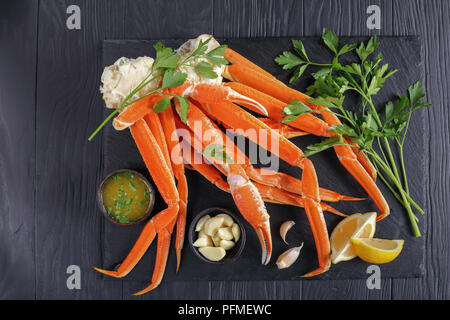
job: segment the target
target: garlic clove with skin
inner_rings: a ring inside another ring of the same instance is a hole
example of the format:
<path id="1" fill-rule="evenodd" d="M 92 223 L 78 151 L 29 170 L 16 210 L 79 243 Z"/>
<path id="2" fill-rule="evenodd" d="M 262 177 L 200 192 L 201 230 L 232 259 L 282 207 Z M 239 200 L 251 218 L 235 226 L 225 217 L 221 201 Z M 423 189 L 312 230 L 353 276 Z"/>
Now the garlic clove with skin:
<path id="1" fill-rule="evenodd" d="M 290 220 L 283 223 L 280 228 L 280 234 L 283 241 L 287 244 L 288 244 L 285 239 L 287 233 L 295 224 L 295 222 Z"/>
<path id="2" fill-rule="evenodd" d="M 286 251 L 280 255 L 276 262 L 278 269 L 280 269 L 289 268 L 298 258 L 300 253 L 303 246 L 303 243 L 298 247 L 291 248 Z"/>

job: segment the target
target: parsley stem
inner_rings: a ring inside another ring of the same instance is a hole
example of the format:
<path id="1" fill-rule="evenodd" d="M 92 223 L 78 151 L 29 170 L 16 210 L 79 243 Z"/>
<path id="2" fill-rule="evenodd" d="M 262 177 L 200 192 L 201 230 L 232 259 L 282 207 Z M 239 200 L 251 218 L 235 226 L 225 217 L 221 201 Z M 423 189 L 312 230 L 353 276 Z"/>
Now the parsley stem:
<path id="1" fill-rule="evenodd" d="M 331 67 L 332 65 L 333 64 L 319 63 L 308 61 L 308 64 L 313 66 L 326 67 Z"/>
<path id="2" fill-rule="evenodd" d="M 118 113 L 118 111 L 120 110 L 116 109 L 97 127 L 97 128 L 90 136 L 88 139 L 88 141 L 91 141 L 96 135 L 106 124 L 110 119 L 114 117 L 114 115 Z"/>
<path id="3" fill-rule="evenodd" d="M 420 231 L 417 224 L 418 219 L 417 218 L 412 211 L 410 204 L 410 202 L 407 198 L 406 193 L 401 184 L 399 180 L 392 171 L 392 169 L 385 163 L 383 161 L 375 152 L 370 153 L 375 161 L 378 163 L 385 173 L 392 181 L 400 193 L 401 201 L 400 201 L 406 210 L 408 215 L 410 219 L 411 224 L 416 237 L 420 237 L 421 235 Z M 389 187 L 389 184 L 386 185 Z"/>
<path id="4" fill-rule="evenodd" d="M 405 191 L 409 194 L 409 190 L 407 178 L 405 166 L 403 151 L 403 144 L 399 145 L 400 160 L 402 173 L 404 182 Z"/>

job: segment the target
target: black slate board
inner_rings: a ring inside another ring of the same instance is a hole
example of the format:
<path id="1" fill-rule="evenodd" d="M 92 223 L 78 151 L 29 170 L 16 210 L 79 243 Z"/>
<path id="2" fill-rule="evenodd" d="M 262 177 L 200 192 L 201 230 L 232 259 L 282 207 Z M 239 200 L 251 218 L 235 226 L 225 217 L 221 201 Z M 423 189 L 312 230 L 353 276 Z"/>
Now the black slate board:
<path id="1" fill-rule="evenodd" d="M 267 267 L 260 264 L 260 248 L 255 234 L 248 223 L 244 222 L 247 232 L 247 243 L 241 258 L 231 265 L 212 266 L 201 261 L 195 256 L 186 242 L 180 272 L 175 275 L 175 252 L 171 250 L 164 281 L 229 280 L 280 280 L 299 279 L 300 275 L 316 268 L 317 260 L 313 238 L 304 209 L 287 206 L 267 204 L 268 211 L 271 215 L 271 220 L 274 250 L 271 262 Z M 377 224 L 376 237 L 405 239 L 405 245 L 400 257 L 391 263 L 381 266 L 381 277 L 390 278 L 421 277 L 424 272 L 424 255 L 425 243 L 423 238 L 416 238 L 412 235 L 406 213 L 380 181 L 379 185 L 391 208 L 391 216 Z M 394 80 L 388 80 L 385 87 L 375 100 L 384 103 L 399 93 L 404 93 L 410 83 L 423 78 L 423 67 L 421 61 L 419 39 L 412 37 L 380 38 L 384 60 L 392 68 L 400 69 Z M 133 168 L 150 178 L 129 133 L 125 131 L 119 133 L 109 126 L 103 130 L 103 169 L 104 175 L 116 169 Z M 289 75 L 276 66 L 272 59 L 282 51 L 290 47 L 290 39 L 286 38 L 260 39 L 220 39 L 221 43 L 227 44 L 287 83 Z M 413 118 L 405 151 L 411 193 L 420 205 L 424 203 L 424 169 L 424 120 L 420 113 Z M 344 194 L 364 196 L 365 192 L 338 162 L 334 152 L 330 150 L 312 157 L 322 187 L 334 189 Z M 193 217 L 205 208 L 218 206 L 237 211 L 231 196 L 219 190 L 195 172 L 187 171 L 189 187 L 188 225 Z M 123 259 L 137 238 L 143 226 L 119 227 L 105 220 L 102 237 L 103 267 L 110 268 Z M 135 57 L 154 54 L 152 46 L 156 41 L 108 40 L 103 43 L 103 66 L 111 65 L 120 56 Z M 296 220 L 296 225 L 289 233 L 287 239 L 292 246 L 304 242 L 304 247 L 299 261 L 289 269 L 278 271 L 275 264 L 277 256 L 288 248 L 281 240 L 278 234 L 279 226 L 286 220 Z M 326 273 L 313 279 L 352 279 L 367 278 L 366 268 L 369 264 L 357 259 L 335 265 Z M 154 265 L 156 241 L 140 262 L 125 280 L 150 280 Z M 316 60 L 326 62 L 331 59 L 318 38 L 302 38 L 308 54 Z M 361 202 L 331 204 L 346 213 L 376 211 L 374 204 L 368 200 Z M 301 148 L 321 140 L 316 137 L 308 136 L 291 140 Z M 309 69 L 294 86 L 303 91 L 311 80 L 310 72 L 314 69 Z M 301 172 L 280 161 L 280 171 L 299 177 Z M 341 218 L 325 213 L 328 228 L 330 232 Z M 184 40 L 162 40 L 166 46 L 178 47 Z M 161 198 L 157 197 L 154 213 L 166 208 Z M 343 43 L 365 40 L 361 38 L 343 38 Z M 423 222 L 418 225 L 424 230 Z"/>

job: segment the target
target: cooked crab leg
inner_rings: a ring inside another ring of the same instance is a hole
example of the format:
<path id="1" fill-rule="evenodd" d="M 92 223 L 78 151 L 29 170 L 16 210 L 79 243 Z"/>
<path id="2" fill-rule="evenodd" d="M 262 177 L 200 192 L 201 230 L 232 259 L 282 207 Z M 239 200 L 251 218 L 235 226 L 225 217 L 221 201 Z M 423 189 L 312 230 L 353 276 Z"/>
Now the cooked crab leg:
<path id="1" fill-rule="evenodd" d="M 308 276 L 326 272 L 330 266 L 330 248 L 327 229 L 320 204 L 319 189 L 315 170 L 310 160 L 303 157 L 303 153 L 300 149 L 285 138 L 277 133 L 258 119 L 234 104 L 228 101 L 217 104 L 202 104 L 203 108 L 209 116 L 219 120 L 230 127 L 242 129 L 245 136 L 273 153 L 293 166 L 299 167 L 303 169 L 302 180 L 302 195 L 304 198 L 305 210 L 310 220 L 315 239 L 319 263 L 319 268 L 312 273 L 308 274 Z M 263 130 L 267 135 L 266 141 L 270 141 L 278 143 L 280 149 L 274 150 L 272 145 L 263 145 L 255 135 L 246 135 L 249 129 L 258 130 Z"/>
<path id="2" fill-rule="evenodd" d="M 176 133 L 175 116 L 171 107 L 163 112 L 158 114 L 162 124 L 164 123 L 163 129 L 170 155 L 171 155 L 170 160 L 175 177 L 177 181 L 177 189 L 180 197 L 178 218 L 177 219 L 177 230 L 176 234 L 175 245 L 177 260 L 177 264 L 176 271 L 178 272 L 181 260 L 181 253 L 184 243 L 186 223 L 186 215 L 188 196 L 188 187 L 183 163 L 181 160 L 180 152 L 177 153 L 178 137 Z M 178 158 L 180 159 L 173 159 L 172 157 Z"/>
<path id="3" fill-rule="evenodd" d="M 262 253 L 262 263 L 266 264 L 270 261 L 272 250 L 272 241 L 270 229 L 269 216 L 267 212 L 263 201 L 256 188 L 247 176 L 244 170 L 240 165 L 233 163 L 221 163 L 225 169 L 227 174 L 227 181 L 230 187 L 230 190 L 236 205 L 243 216 L 252 226 L 257 234 L 261 245 Z M 196 133 L 194 128 L 200 124 L 201 129 L 202 141 L 204 148 L 219 141 L 224 141 L 224 133 L 216 128 L 212 122 L 198 107 L 191 103 L 187 116 L 187 126 Z M 179 114 L 181 112 L 179 103 L 176 101 L 176 109 Z"/>
<path id="4" fill-rule="evenodd" d="M 248 97 L 253 100 L 257 101 L 263 105 L 267 111 L 269 118 L 279 122 L 283 120 L 285 116 L 283 110 L 287 104 L 267 94 L 240 82 L 229 82 L 224 84 L 224 85 L 241 94 Z M 311 114 L 305 114 L 288 123 L 289 126 L 293 127 L 318 136 L 330 136 L 331 132 L 328 130 L 329 126 L 326 122 Z M 259 113 L 251 104 L 239 103 L 247 108 Z"/>
<path id="5" fill-rule="evenodd" d="M 116 130 L 121 130 L 125 129 L 133 124 L 140 119 L 141 119 L 151 111 L 153 107 L 159 100 L 163 99 L 163 96 L 159 94 L 154 94 L 139 100 L 125 108 L 120 114 L 113 119 L 113 125 Z"/>
<path id="6" fill-rule="evenodd" d="M 302 197 L 296 194 L 285 191 L 278 188 L 258 183 L 253 181 L 253 183 L 257 188 L 262 197 L 264 202 L 270 202 L 280 204 L 297 206 L 304 208 L 303 199 Z M 229 193 L 230 189 L 229 185 L 222 177 L 223 172 L 222 172 L 205 162 L 196 162 L 192 161 L 192 156 L 188 153 L 183 153 L 183 159 L 192 166 L 192 168 L 198 172 L 209 181 L 220 189 Z M 322 210 L 335 214 L 339 216 L 346 217 L 347 215 L 338 211 L 325 203 L 321 203 Z M 182 144 L 187 144 L 187 141 L 183 141 Z M 197 153 L 192 147 L 191 151 Z"/>
<path id="7" fill-rule="evenodd" d="M 228 101 L 236 103 L 242 103 L 246 105 L 252 106 L 252 108 L 265 116 L 268 115 L 266 108 L 261 103 L 235 91 L 232 88 L 221 85 L 204 83 L 191 83 L 187 82 L 177 87 L 168 89 L 170 93 L 186 97 L 190 97 L 195 100 L 201 101 L 202 103 L 213 104 L 219 103 L 224 101 Z"/>
<path id="8" fill-rule="evenodd" d="M 287 104 L 269 95 L 259 91 L 253 88 L 238 82 L 229 82 L 224 85 L 231 88 L 235 91 L 252 99 L 264 105 L 267 110 L 269 118 L 278 121 L 278 122 L 283 120 L 285 115 L 284 115 L 283 110 L 286 105 Z M 328 131 L 329 124 L 318 118 L 310 114 L 305 114 L 288 123 L 288 126 L 303 130 L 318 136 L 332 136 L 332 132 Z M 375 182 L 377 174 L 375 168 L 365 153 L 356 150 L 357 145 L 347 138 L 346 137 L 346 142 L 355 146 L 353 151 L 356 155 L 358 160 Z M 258 112 L 258 110 L 254 109 L 252 105 L 247 105 L 244 103 L 240 103 L 244 106 L 254 111 Z M 284 83 L 278 82 L 280 85 Z"/>
<path id="9" fill-rule="evenodd" d="M 173 174 L 172 166 L 170 165 L 171 161 L 168 147 L 164 130 L 162 124 L 158 115 L 151 110 L 144 118 L 145 121 L 151 132 L 155 138 L 160 149 L 163 154 L 165 161 L 168 166 L 171 173 Z"/>
<path id="10" fill-rule="evenodd" d="M 168 206 L 168 208 L 155 215 L 145 226 L 138 239 L 128 255 L 121 264 L 117 271 L 111 271 L 94 268 L 98 271 L 104 274 L 115 277 L 124 277 L 132 270 L 142 257 L 152 242 L 156 235 L 158 235 L 157 258 L 157 262 L 153 273 L 151 285 L 139 293 L 140 294 L 150 291 L 159 285 L 163 276 L 169 249 L 170 241 L 170 231 L 173 227 L 177 217 L 179 199 L 172 173 L 156 140 L 145 121 L 141 119 L 130 127 L 132 135 L 148 169 L 161 195 Z"/>
<path id="11" fill-rule="evenodd" d="M 160 90 L 164 93 L 174 93 L 180 95 L 185 95 L 196 96 L 200 92 L 208 91 L 208 103 L 215 103 L 224 100 L 229 100 L 238 103 L 244 103 L 251 106 L 260 113 L 267 116 L 267 113 L 265 109 L 261 104 L 238 93 L 229 88 L 202 83 L 195 84 L 187 82 L 180 86 L 175 88 Z M 154 105 L 160 100 L 164 98 L 161 94 L 156 93 L 139 100 L 125 108 L 113 121 L 113 125 L 116 130 L 122 130 L 132 125 L 138 120 L 143 118 L 147 113 L 151 112 Z"/>
<path id="12" fill-rule="evenodd" d="M 252 62 L 235 51 L 229 48 L 226 48 L 224 58 L 228 61 L 233 64 L 239 64 L 247 67 L 255 71 L 256 72 L 263 74 L 268 77 L 272 78 L 276 78 L 275 77 L 265 70 Z"/>
<path id="13" fill-rule="evenodd" d="M 250 165 L 246 165 L 245 167 L 247 175 L 253 180 L 265 185 L 274 186 L 278 186 L 282 189 L 289 192 L 297 194 L 301 194 L 302 186 L 302 180 L 293 177 L 289 175 L 283 173 L 261 168 L 255 168 Z M 319 187 L 319 191 L 320 199 L 324 201 L 332 202 L 345 201 L 361 201 L 366 199 L 344 195 L 339 194 L 339 193 L 325 188 Z"/>
<path id="14" fill-rule="evenodd" d="M 269 94 L 275 98 L 280 100 L 286 104 L 295 99 L 299 100 L 312 108 L 320 111 L 325 121 L 331 126 L 340 124 L 339 119 L 333 114 L 322 107 L 315 106 L 305 100 L 310 98 L 304 94 L 286 86 L 281 82 L 260 74 L 256 74 L 249 69 L 239 65 L 231 65 L 226 67 L 224 74 L 227 79 L 245 84 L 264 93 Z M 389 215 L 390 209 L 384 197 L 376 185 L 373 179 L 373 175 L 369 175 L 364 167 L 361 165 L 351 147 L 343 145 L 333 146 L 339 159 L 344 166 L 361 185 L 366 191 L 381 211 L 376 220 L 380 220 Z M 330 132 L 331 136 L 339 134 Z M 302 115 L 296 119 L 302 118 Z"/>
<path id="15" fill-rule="evenodd" d="M 281 123 L 270 118 L 257 118 L 261 121 L 274 130 L 278 130 L 278 132 L 286 138 L 290 139 L 291 138 L 308 135 L 309 133 L 302 130 L 296 129 Z"/>
<path id="16" fill-rule="evenodd" d="M 302 181 L 284 173 L 261 168 L 254 168 L 247 156 L 231 141 L 227 135 L 223 135 L 224 141 L 220 140 L 227 146 L 227 154 L 231 155 L 235 155 L 235 157 L 231 157 L 235 163 L 240 163 L 252 181 L 269 186 L 276 187 L 289 192 L 301 195 L 302 185 Z M 343 195 L 331 190 L 319 187 L 320 199 L 324 201 L 332 202 L 345 201 L 358 201 L 365 200 L 365 198 L 361 198 Z M 184 137 L 197 153 L 201 153 L 203 150 L 202 142 L 195 136 L 192 130 L 183 123 L 177 117 L 175 120 L 177 128 L 187 130 L 190 134 Z M 209 161 L 212 163 L 225 175 L 224 169 L 212 161 Z M 211 124 L 215 129 L 220 130 L 212 121 Z"/>

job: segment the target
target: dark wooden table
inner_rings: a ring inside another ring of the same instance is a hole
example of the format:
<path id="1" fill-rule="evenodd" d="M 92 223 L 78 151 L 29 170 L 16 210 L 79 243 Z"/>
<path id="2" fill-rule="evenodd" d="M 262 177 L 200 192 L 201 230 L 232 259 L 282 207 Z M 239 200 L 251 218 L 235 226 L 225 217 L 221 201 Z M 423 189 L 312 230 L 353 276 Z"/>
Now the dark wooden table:
<path id="1" fill-rule="evenodd" d="M 422 231 L 426 240 L 426 277 L 417 279 L 382 280 L 381 289 L 368 290 L 365 280 L 258 282 L 236 282 L 164 283 L 152 294 L 144 295 L 142 299 L 450 299 L 450 247 L 449 243 L 450 223 L 447 217 L 447 203 L 450 193 L 449 117 L 450 81 L 450 1 L 444 0 L 333 0 L 248 0 L 244 1 L 196 0 L 183 1 L 117 0 L 1 0 L 0 8 L 0 299 L 128 299 L 139 284 L 119 281 L 106 281 L 90 269 L 90 264 L 100 264 L 102 253 L 98 245 L 103 218 L 97 214 L 93 197 L 100 174 L 102 160 L 98 155 L 99 139 L 86 144 L 87 136 L 102 117 L 102 111 L 90 107 L 101 99 L 98 90 L 101 72 L 101 47 L 103 39 L 148 39 L 196 36 L 200 33 L 209 33 L 219 37 L 318 36 L 326 26 L 343 36 L 376 34 L 385 35 L 418 35 L 422 38 L 426 93 L 434 107 L 428 110 L 428 124 L 424 133 L 429 137 L 427 198 L 425 204 L 428 229 Z M 381 8 L 381 30 L 369 30 L 366 25 L 367 7 L 373 3 Z M 81 8 L 81 30 L 69 30 L 66 25 L 67 9 L 73 3 Z M 66 285 L 68 265 L 81 266 L 81 290 L 69 290 Z"/>

